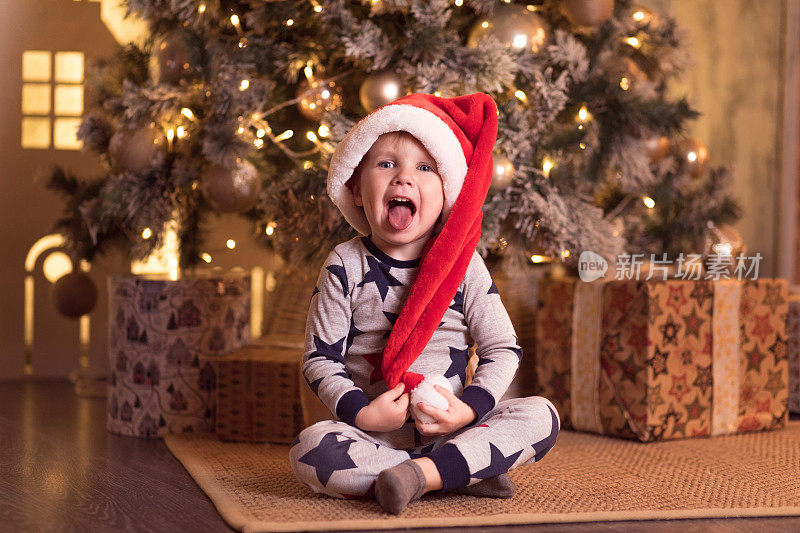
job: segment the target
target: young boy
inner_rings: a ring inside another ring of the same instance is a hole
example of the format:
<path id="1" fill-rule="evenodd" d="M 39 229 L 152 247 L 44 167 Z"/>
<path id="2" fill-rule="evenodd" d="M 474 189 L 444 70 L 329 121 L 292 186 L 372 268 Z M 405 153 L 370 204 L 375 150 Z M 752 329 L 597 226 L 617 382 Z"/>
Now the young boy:
<path id="1" fill-rule="evenodd" d="M 481 209 L 491 178 L 491 152 L 497 133 L 497 108 L 489 96 L 478 93 L 450 99 L 414 93 L 376 110 L 356 124 L 335 149 L 328 172 L 328 193 L 351 225 L 363 235 L 336 246 L 324 263 L 310 305 L 302 370 L 307 383 L 339 420 L 320 422 L 302 431 L 290 452 L 292 467 L 299 480 L 317 492 L 340 498 L 375 497 L 386 511 L 397 514 L 427 491 L 440 490 L 495 497 L 511 497 L 515 490 L 507 470 L 541 459 L 554 444 L 561 423 L 553 404 L 542 396 L 499 401 L 516 373 L 522 353 L 495 284 L 475 248 L 480 236 Z M 427 424 L 410 416 L 410 391 L 423 377 L 443 374 L 452 388 L 435 387 L 449 404 L 445 410 L 419 403 L 417 409 L 434 420 Z M 471 383 L 465 387 L 469 346 L 475 339 L 479 362 Z"/>

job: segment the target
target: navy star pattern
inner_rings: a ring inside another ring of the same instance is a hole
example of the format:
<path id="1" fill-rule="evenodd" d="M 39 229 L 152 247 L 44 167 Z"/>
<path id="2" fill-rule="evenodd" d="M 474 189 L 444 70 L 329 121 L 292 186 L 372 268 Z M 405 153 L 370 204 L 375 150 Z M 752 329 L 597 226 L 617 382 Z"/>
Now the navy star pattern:
<path id="1" fill-rule="evenodd" d="M 480 479 L 487 479 L 507 472 L 513 465 L 523 450 L 520 450 L 506 457 L 494 444 L 489 442 L 491 458 L 488 466 L 472 474 L 472 477 Z"/>
<path id="2" fill-rule="evenodd" d="M 353 342 L 354 338 L 364 333 L 364 332 L 360 330 L 355 326 L 354 322 L 354 318 L 355 317 L 351 316 L 350 324 L 350 328 L 347 337 L 345 353 L 349 353 L 350 348 Z"/>
<path id="3" fill-rule="evenodd" d="M 444 372 L 444 376 L 448 378 L 457 375 L 463 384 L 465 383 L 469 348 L 461 350 L 453 347 L 449 347 L 451 363 L 447 370 Z"/>
<path id="4" fill-rule="evenodd" d="M 302 456 L 298 461 L 314 468 L 318 479 L 323 486 L 326 486 L 331 476 L 335 471 L 351 469 L 357 466 L 349 455 L 348 452 L 350 445 L 357 441 L 347 438 L 341 442 L 337 438 L 338 433 L 328 433 L 321 440 L 317 446 Z"/>
<path id="5" fill-rule="evenodd" d="M 399 315 L 398 313 L 394 313 L 383 311 L 384 315 L 393 327 Z M 392 330 L 391 328 L 385 332 L 382 338 L 384 339 L 388 339 Z"/>
<path id="6" fill-rule="evenodd" d="M 315 394 L 316 395 L 318 395 L 318 392 L 319 386 L 324 377 L 313 381 L 313 382 L 308 380 L 308 378 L 304 376 L 306 381 L 311 389 Z"/>
<path id="7" fill-rule="evenodd" d="M 499 296 L 499 291 L 493 279 L 492 282 L 487 294 L 498 294 Z"/>
<path id="8" fill-rule="evenodd" d="M 347 297 L 349 293 L 348 288 L 348 284 L 346 272 L 344 266 L 340 265 L 330 265 L 325 268 L 330 271 L 334 276 L 338 278 L 341 284 L 344 296 Z"/>
<path id="9" fill-rule="evenodd" d="M 318 288 L 318 287 L 315 286 L 313 291 L 311 297 L 313 300 L 313 296 L 320 292 Z"/>
<path id="10" fill-rule="evenodd" d="M 548 405 L 548 409 L 551 414 L 552 427 L 551 432 L 546 438 L 532 445 L 535 452 L 535 457 L 534 462 L 537 462 L 546 455 L 547 452 L 555 445 L 558 432 L 559 422 L 556 413 Z"/>
<path id="11" fill-rule="evenodd" d="M 454 297 L 453 302 L 449 307 L 449 308 L 454 310 L 462 314 L 465 312 L 463 307 L 464 303 L 464 296 L 462 291 L 457 291 Z"/>
<path id="12" fill-rule="evenodd" d="M 317 336 L 313 334 L 313 338 L 315 346 L 315 351 L 308 356 L 309 359 L 316 357 L 323 357 L 330 360 L 344 365 L 345 361 L 341 351 L 346 337 L 343 337 L 333 344 L 327 344 Z"/>
<path id="13" fill-rule="evenodd" d="M 390 273 L 391 267 L 380 262 L 372 256 L 368 255 L 366 257 L 369 266 L 369 270 L 362 281 L 356 286 L 360 287 L 364 286 L 368 283 L 375 283 L 381 296 L 382 301 L 384 301 L 388 292 L 388 288 L 392 286 L 403 286 L 403 284 Z"/>

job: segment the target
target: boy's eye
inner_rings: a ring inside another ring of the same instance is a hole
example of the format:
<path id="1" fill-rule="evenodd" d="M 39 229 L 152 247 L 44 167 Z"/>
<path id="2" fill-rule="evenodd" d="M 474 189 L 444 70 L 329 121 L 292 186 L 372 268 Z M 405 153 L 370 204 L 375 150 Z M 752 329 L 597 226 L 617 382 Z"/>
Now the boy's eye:
<path id="1" fill-rule="evenodd" d="M 428 171 L 433 171 L 433 169 L 430 165 L 424 164 L 422 164 L 421 167 L 425 167 L 422 169 L 427 172 Z"/>
<path id="2" fill-rule="evenodd" d="M 383 161 L 379 163 L 379 166 L 382 168 L 390 168 L 388 167 L 382 166 L 385 164 L 389 165 L 393 165 L 394 163 L 390 161 Z"/>

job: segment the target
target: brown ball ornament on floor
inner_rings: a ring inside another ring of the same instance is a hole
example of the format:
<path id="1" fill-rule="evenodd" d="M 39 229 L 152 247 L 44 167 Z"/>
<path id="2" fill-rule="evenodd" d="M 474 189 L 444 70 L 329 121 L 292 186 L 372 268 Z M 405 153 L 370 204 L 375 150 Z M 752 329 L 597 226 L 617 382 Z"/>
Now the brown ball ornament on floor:
<path id="1" fill-rule="evenodd" d="M 98 293 L 96 286 L 90 277 L 82 271 L 73 271 L 59 278 L 51 287 L 51 298 L 57 310 L 63 315 L 69 318 L 78 318 L 90 312 L 96 304 Z"/>

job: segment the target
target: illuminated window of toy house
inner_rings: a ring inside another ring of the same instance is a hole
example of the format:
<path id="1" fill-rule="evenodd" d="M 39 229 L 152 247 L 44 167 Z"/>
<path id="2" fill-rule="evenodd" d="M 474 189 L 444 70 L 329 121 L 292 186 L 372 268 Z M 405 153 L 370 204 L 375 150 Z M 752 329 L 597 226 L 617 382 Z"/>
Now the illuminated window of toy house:
<path id="1" fill-rule="evenodd" d="M 79 150 L 83 144 L 76 137 L 77 129 L 80 123 L 84 105 L 83 100 L 84 52 L 27 50 L 23 52 L 22 63 L 22 115 L 21 144 L 23 148 L 40 149 Z"/>

